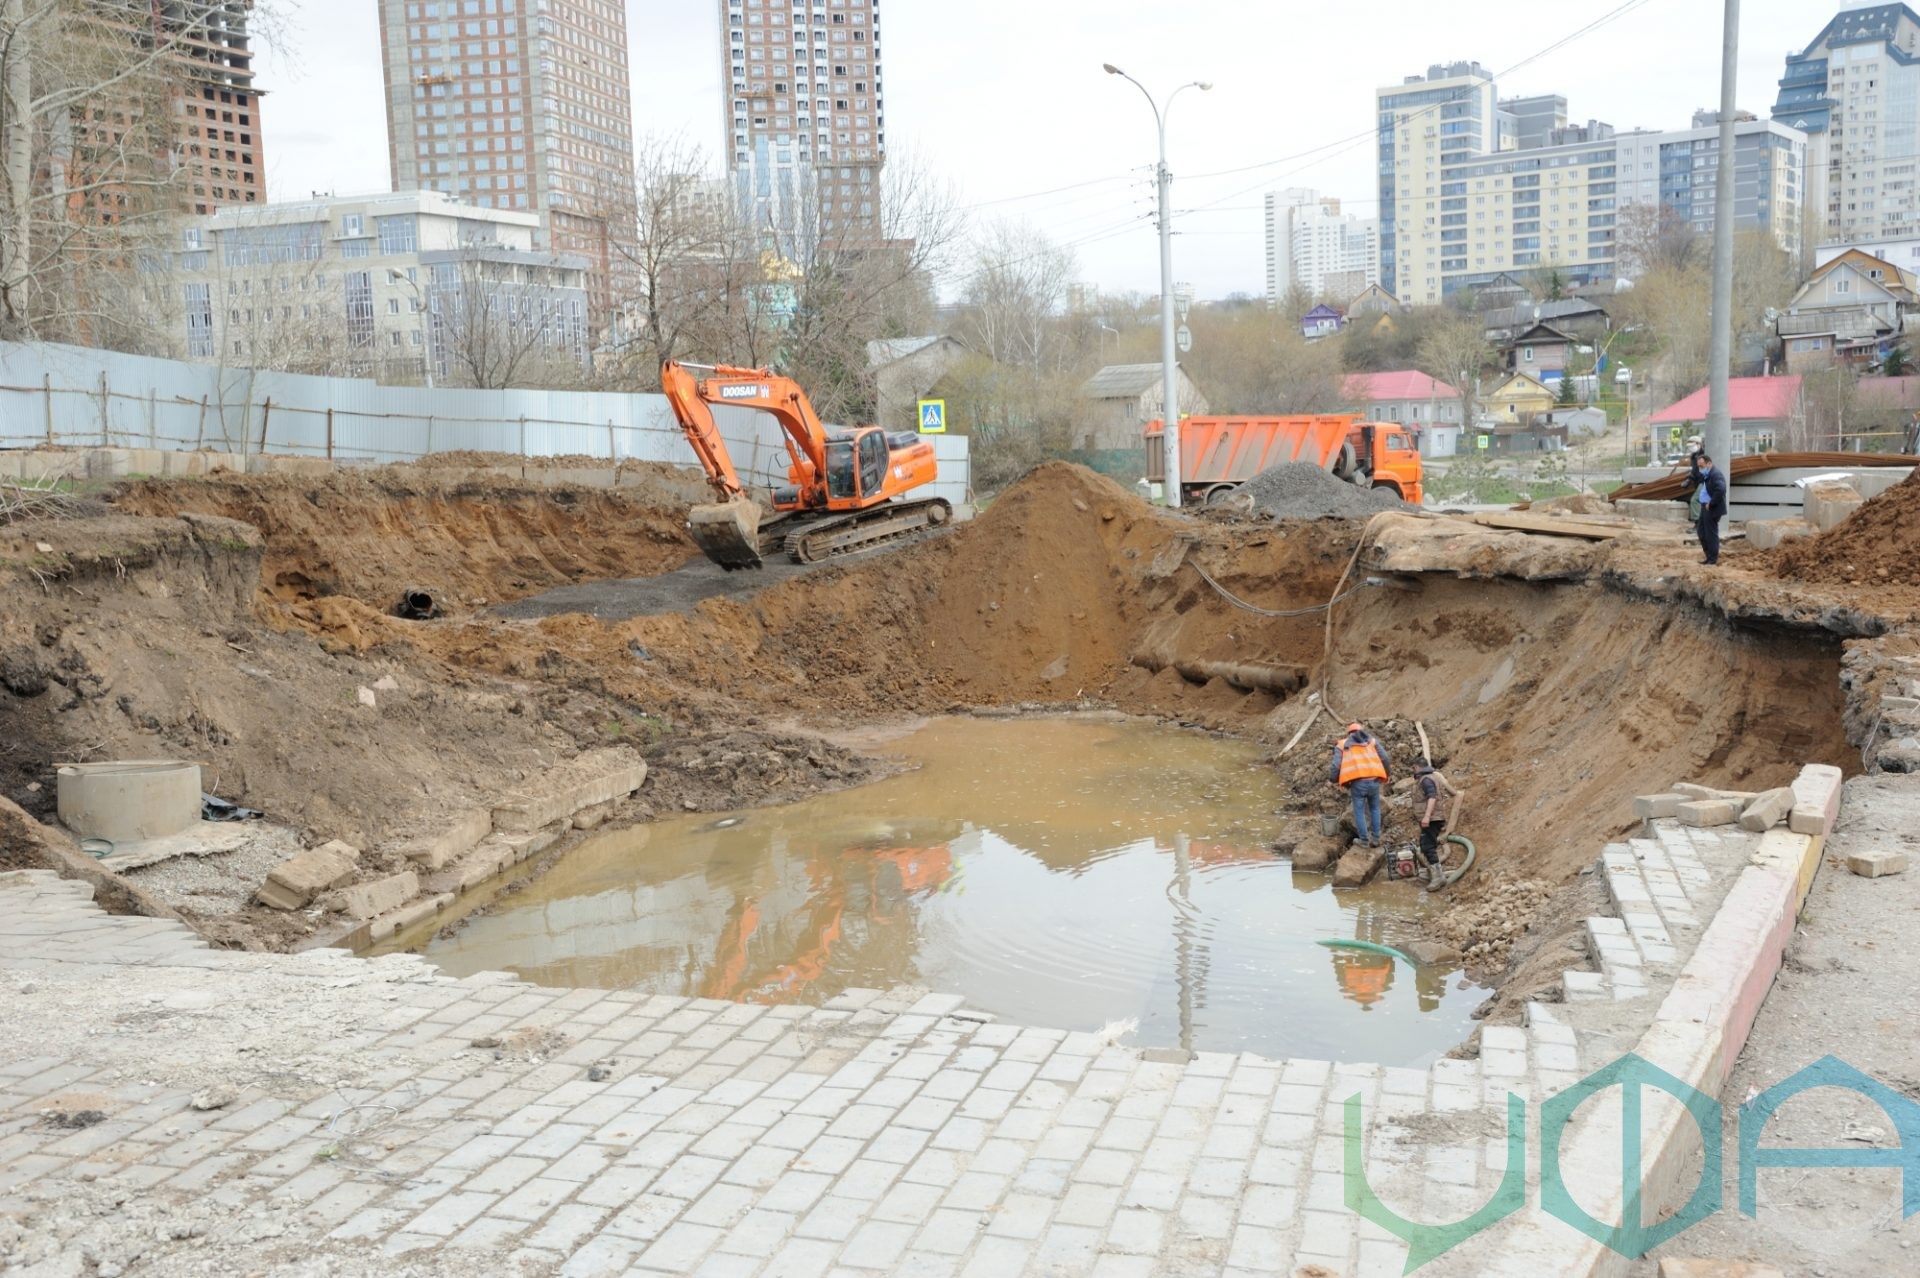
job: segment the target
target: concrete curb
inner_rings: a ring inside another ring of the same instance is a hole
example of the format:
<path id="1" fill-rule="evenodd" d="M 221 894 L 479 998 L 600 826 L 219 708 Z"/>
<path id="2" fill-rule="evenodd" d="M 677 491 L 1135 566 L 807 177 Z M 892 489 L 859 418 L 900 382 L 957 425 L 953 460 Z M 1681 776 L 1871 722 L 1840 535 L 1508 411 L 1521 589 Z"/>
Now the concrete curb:
<path id="1" fill-rule="evenodd" d="M 1838 813 L 1837 769 L 1812 766 L 1804 770 L 1796 787 L 1806 784 L 1819 798 L 1802 809 L 1821 813 L 1818 832 L 1798 833 L 1782 828 L 1766 833 L 1750 864 L 1742 870 L 1633 1051 L 1645 1060 L 1709 1096 L 1717 1097 L 1731 1072 L 1781 964 Z M 1533 1210 L 1502 1236 L 1497 1259 L 1482 1273 L 1520 1278 L 1546 1273 L 1615 1278 L 1626 1274 L 1632 1261 L 1539 1210 Z M 1627 1204 L 1618 1169 L 1623 1142 L 1621 1110 L 1596 1099 L 1561 1137 L 1561 1161 L 1578 1202 L 1601 1221 L 1624 1220 Z M 1641 1126 L 1643 1219 L 1656 1220 L 1683 1206 L 1693 1189 L 1679 1182 L 1702 1138 L 1689 1110 L 1668 1096 L 1648 1094 Z M 1581 1175 L 1585 1168 L 1606 1168 L 1605 1176 Z"/>

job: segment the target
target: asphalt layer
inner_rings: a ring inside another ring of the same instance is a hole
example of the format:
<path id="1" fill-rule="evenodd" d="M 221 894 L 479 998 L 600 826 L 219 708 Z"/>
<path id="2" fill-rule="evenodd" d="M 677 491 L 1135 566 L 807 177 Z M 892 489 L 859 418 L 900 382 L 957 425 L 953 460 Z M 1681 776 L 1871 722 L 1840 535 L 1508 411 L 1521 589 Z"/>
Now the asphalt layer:
<path id="1" fill-rule="evenodd" d="M 764 567 L 728 572 L 699 554 L 692 557 L 678 570 L 657 576 L 576 583 L 491 609 L 491 615 L 512 619 L 536 619 L 569 614 L 583 614 L 605 621 L 619 621 L 638 616 L 688 612 L 706 599 L 750 597 L 771 586 L 830 567 L 856 564 L 950 532 L 951 527 L 885 543 L 872 549 L 811 564 L 796 564 L 783 555 L 768 556 Z"/>

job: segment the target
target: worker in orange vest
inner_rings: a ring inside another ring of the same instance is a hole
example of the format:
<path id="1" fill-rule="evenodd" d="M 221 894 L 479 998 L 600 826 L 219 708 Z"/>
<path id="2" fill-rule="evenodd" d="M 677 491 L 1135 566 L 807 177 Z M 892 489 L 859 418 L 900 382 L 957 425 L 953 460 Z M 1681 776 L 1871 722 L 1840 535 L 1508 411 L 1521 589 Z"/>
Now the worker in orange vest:
<path id="1" fill-rule="evenodd" d="M 1346 734 L 1335 747 L 1330 769 L 1330 782 L 1345 789 L 1352 803 L 1357 841 L 1371 847 L 1380 847 L 1383 837 L 1382 792 L 1390 777 L 1390 761 L 1384 748 L 1359 722 L 1347 725 Z"/>

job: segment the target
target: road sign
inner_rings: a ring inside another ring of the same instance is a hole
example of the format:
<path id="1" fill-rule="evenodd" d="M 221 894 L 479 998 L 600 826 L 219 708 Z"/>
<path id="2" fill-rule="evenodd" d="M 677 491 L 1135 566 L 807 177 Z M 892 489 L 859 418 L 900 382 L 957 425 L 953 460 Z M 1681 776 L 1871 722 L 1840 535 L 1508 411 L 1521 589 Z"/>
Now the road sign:
<path id="1" fill-rule="evenodd" d="M 944 400 L 922 400 L 918 402 L 919 420 L 919 431 L 923 434 L 942 434 L 947 432 L 946 415 L 946 404 Z"/>
<path id="2" fill-rule="evenodd" d="M 1178 329 L 1176 335 L 1176 344 L 1182 353 L 1190 352 L 1193 345 L 1193 336 L 1190 328 L 1183 323 Z"/>
<path id="3" fill-rule="evenodd" d="M 1484 451 L 1489 449 L 1490 445 L 1490 437 L 1485 434 L 1479 434 L 1477 438 L 1476 446 L 1478 450 Z"/>

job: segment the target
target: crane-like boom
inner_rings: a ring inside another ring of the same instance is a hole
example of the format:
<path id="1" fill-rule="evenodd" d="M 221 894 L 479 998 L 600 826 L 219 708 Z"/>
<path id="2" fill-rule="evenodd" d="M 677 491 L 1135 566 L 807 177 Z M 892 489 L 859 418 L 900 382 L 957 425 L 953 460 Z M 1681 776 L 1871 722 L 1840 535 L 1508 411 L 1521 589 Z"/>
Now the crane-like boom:
<path id="1" fill-rule="evenodd" d="M 948 522 L 952 506 L 941 498 L 900 501 L 899 497 L 938 478 L 933 446 L 911 434 L 888 435 L 878 427 L 837 428 L 824 425 L 800 385 L 769 370 L 666 362 L 662 370 L 662 388 L 719 501 L 692 509 L 688 528 L 707 556 L 727 569 L 763 566 L 770 535 L 799 563 L 859 549 Z M 781 427 L 789 458 L 789 486 L 774 490 L 770 518 L 748 494 L 713 413 L 714 405 L 729 405 L 769 413 Z"/>

